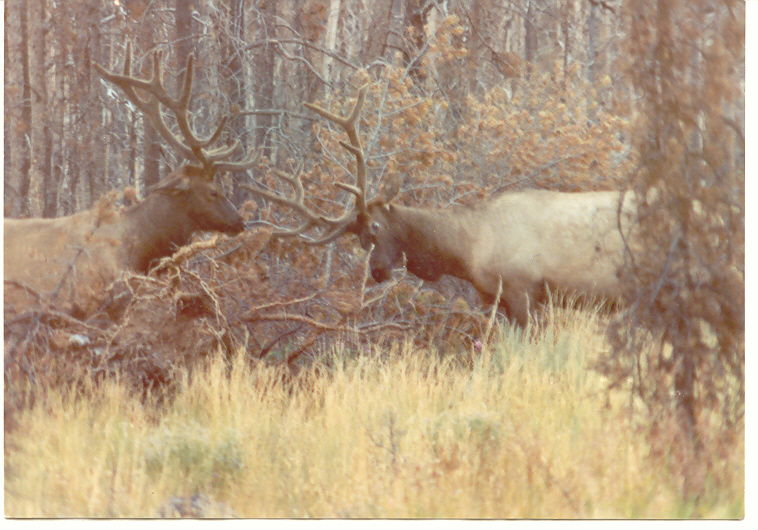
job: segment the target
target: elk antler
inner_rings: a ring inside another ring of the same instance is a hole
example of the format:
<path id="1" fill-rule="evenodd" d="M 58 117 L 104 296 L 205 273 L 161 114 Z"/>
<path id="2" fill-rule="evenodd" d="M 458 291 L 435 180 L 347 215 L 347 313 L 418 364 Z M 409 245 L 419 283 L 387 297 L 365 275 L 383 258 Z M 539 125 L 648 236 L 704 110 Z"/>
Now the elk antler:
<path id="1" fill-rule="evenodd" d="M 184 76 L 180 83 L 179 98 L 174 98 L 168 95 L 163 84 L 163 73 L 161 55 L 159 51 L 153 53 L 153 71 L 151 79 L 139 79 L 132 75 L 132 53 L 131 42 L 127 42 L 123 71 L 121 74 L 107 70 L 101 65 L 94 62 L 94 67 L 103 78 L 121 88 L 127 97 L 151 122 L 165 140 L 184 158 L 200 164 L 204 174 L 210 178 L 218 171 L 240 171 L 251 167 L 258 162 L 256 150 L 252 149 L 242 161 L 227 161 L 239 146 L 239 142 L 235 141 L 231 146 L 209 147 L 218 140 L 227 120 L 225 116 L 221 122 L 213 134 L 207 138 L 202 138 L 192 131 L 189 122 L 189 101 L 191 96 L 194 65 L 194 54 L 189 55 Z M 161 105 L 174 114 L 181 138 L 172 132 L 164 118 Z M 137 89 L 147 93 L 145 98 L 138 94 Z"/>
<path id="2" fill-rule="evenodd" d="M 295 193 L 293 198 L 289 198 L 243 184 L 241 185 L 256 194 L 273 201 L 290 207 L 304 218 L 304 222 L 297 228 L 273 233 L 278 236 L 301 236 L 311 228 L 326 227 L 325 234 L 314 240 L 302 238 L 307 245 L 318 245 L 325 244 L 335 240 L 347 231 L 350 226 L 355 223 L 359 214 L 366 211 L 366 163 L 358 132 L 358 121 L 369 85 L 365 85 L 359 91 L 356 102 L 351 112 L 345 116 L 339 116 L 311 103 L 304 102 L 303 105 L 342 127 L 347 134 L 350 144 L 339 142 L 344 148 L 353 153 L 356 159 L 356 185 L 340 182 L 335 185 L 355 195 L 356 205 L 339 217 L 329 218 L 315 212 L 306 206 L 304 201 L 305 195 L 301 180 L 302 162 L 292 175 L 274 169 L 274 174 L 293 188 Z"/>
<path id="3" fill-rule="evenodd" d="M 319 114 L 323 117 L 341 126 L 345 131 L 350 141 L 350 145 L 340 141 L 340 145 L 355 155 L 357 167 L 356 174 L 356 187 L 339 181 L 336 185 L 356 195 L 357 209 L 362 212 L 366 210 L 366 166 L 364 153 L 361 144 L 357 129 L 357 124 L 368 87 L 368 85 L 364 85 L 359 91 L 355 106 L 349 115 L 344 117 L 339 116 L 311 103 L 305 102 L 303 105 Z"/>

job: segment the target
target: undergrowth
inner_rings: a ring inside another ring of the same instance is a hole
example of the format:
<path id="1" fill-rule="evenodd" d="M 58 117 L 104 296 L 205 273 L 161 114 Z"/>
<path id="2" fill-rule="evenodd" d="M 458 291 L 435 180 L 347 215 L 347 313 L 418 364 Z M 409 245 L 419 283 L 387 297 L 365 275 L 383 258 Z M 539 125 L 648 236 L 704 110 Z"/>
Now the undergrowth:
<path id="1" fill-rule="evenodd" d="M 744 516 L 744 435 L 738 433 L 730 446 L 708 448 L 721 454 L 720 467 L 703 471 L 703 494 L 695 500 L 682 498 L 678 476 L 655 449 L 624 391 L 613 393 L 591 365 L 605 344 L 595 313 L 554 312 L 540 328 L 523 332 L 501 325 L 490 348 L 452 353 L 419 348 L 409 341 L 357 351 L 337 346 L 323 353 L 324 359 L 296 375 L 270 364 L 252 361 L 241 350 L 231 359 L 214 355 L 184 379 L 170 401 L 155 395 L 137 398 L 117 381 L 107 380 L 76 394 L 51 391 L 17 418 L 17 427 L 5 437 L 5 514 L 11 517 L 154 517 L 160 514 L 221 517 L 464 518 L 739 518 Z"/>

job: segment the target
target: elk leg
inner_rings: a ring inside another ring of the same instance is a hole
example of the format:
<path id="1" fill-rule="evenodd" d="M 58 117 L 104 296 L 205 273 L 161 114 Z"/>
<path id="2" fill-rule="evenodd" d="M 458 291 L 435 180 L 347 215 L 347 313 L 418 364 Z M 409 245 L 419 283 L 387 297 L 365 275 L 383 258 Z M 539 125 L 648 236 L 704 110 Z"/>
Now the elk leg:
<path id="1" fill-rule="evenodd" d="M 527 326 L 529 318 L 529 302 L 528 295 L 522 291 L 517 293 L 505 293 L 501 299 L 501 305 L 505 310 L 508 316 L 509 320 L 514 321 L 523 329 Z"/>
<path id="2" fill-rule="evenodd" d="M 529 321 L 530 314 L 536 311 L 542 302 L 545 296 L 545 287 L 543 282 L 539 282 L 526 286 L 524 284 L 510 285 L 505 288 L 500 302 L 501 306 L 505 308 L 510 320 L 516 322 L 520 327 L 525 328 Z"/>
<path id="3" fill-rule="evenodd" d="M 516 323 L 522 328 L 526 327 L 529 319 L 530 301 L 530 297 L 528 292 L 524 290 L 523 286 L 515 286 L 504 283 L 499 305 L 505 312 L 509 320 Z M 484 307 L 491 307 L 495 300 L 495 295 L 491 293 L 479 290 Z"/>

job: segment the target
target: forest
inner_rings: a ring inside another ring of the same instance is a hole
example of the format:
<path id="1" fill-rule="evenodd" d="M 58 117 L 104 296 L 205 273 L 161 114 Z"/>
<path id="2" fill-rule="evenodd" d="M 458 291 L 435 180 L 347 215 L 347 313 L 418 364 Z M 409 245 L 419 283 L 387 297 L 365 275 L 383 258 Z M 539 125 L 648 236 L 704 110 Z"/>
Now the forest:
<path id="1" fill-rule="evenodd" d="M 745 292 L 745 1 L 681 0 L 185 0 L 33 1 L 4 3 L 4 163 L 5 269 L 9 271 L 9 225 L 17 220 L 96 219 L 83 240 L 89 244 L 98 226 L 143 203 L 201 149 L 203 164 L 242 218 L 244 230 L 202 233 L 146 271 L 111 271 L 96 247 L 81 246 L 63 262 L 63 280 L 43 290 L 4 277 L 6 516 L 151 517 L 157 514 L 222 517 L 548 517 L 737 518 L 744 517 Z M 584 300 L 552 300 L 525 328 L 516 325 L 465 281 L 449 276 L 429 282 L 397 269 L 384 284 L 371 280 L 368 251 L 350 234 L 328 239 L 330 220 L 347 218 L 355 202 L 377 200 L 388 182 L 399 182 L 398 204 L 426 208 L 477 208 L 499 194 L 536 189 L 566 192 L 619 191 L 637 197 L 633 239 L 624 241 L 620 299 L 612 312 Z M 102 425 L 104 435 L 93 477 L 67 492 L 64 485 L 85 455 L 67 450 L 54 477 L 35 464 L 57 459 L 55 450 L 25 447 L 27 439 L 74 440 L 85 426 Z M 587 422 L 587 439 L 598 445 L 606 434 L 626 456 L 628 466 L 612 466 L 618 489 L 609 486 L 576 435 L 598 406 L 608 423 Z M 145 81 L 156 75 L 181 111 L 147 109 L 114 80 L 121 74 Z M 543 410 L 554 408 L 577 430 L 548 444 L 552 428 L 562 432 L 564 420 L 509 410 L 506 399 L 528 408 L 530 396 Z M 362 101 L 355 135 L 312 107 L 345 116 Z M 258 425 L 244 417 L 245 401 L 267 409 Z M 326 466 L 330 453 L 354 463 L 341 473 Z M 269 493 L 257 475 L 282 486 L 288 495 Z M 317 417 L 331 443 L 313 434 Z M 642 493 L 650 482 L 661 486 L 658 497 Z M 244 507 L 250 494 L 270 501 Z M 139 488 L 169 502 L 160 507 Z M 358 404 L 353 411 L 340 402 L 348 396 Z"/>
<path id="2" fill-rule="evenodd" d="M 549 185 L 568 190 L 614 187 L 625 173 L 633 95 L 624 74 L 623 21 L 619 8 L 603 2 L 405 2 L 152 2 L 135 0 L 124 2 L 77 2 L 74 7 L 48 2 L 29 3 L 26 9 L 6 6 L 5 216 L 63 216 L 91 206 L 105 191 L 134 185 L 140 190 L 154 183 L 176 165 L 176 154 L 164 147 L 152 127 L 95 73 L 93 62 L 110 68 L 123 63 L 127 41 L 133 42 L 136 66 L 148 69 L 153 50 L 165 52 L 168 83 L 180 73 L 190 52 L 197 56 L 195 116 L 200 133 L 210 130 L 221 115 L 230 117 L 225 135 L 261 149 L 274 168 L 306 158 L 306 170 L 327 162 L 317 157 L 316 117 L 305 111 L 302 102 L 344 101 L 366 82 L 373 83 L 368 119 L 378 121 L 369 131 L 367 149 L 373 186 L 387 173 L 404 172 L 414 200 L 459 201 L 480 189 Z M 245 191 L 235 189 L 235 202 L 245 201 Z M 246 178 L 261 181 L 261 169 Z"/>

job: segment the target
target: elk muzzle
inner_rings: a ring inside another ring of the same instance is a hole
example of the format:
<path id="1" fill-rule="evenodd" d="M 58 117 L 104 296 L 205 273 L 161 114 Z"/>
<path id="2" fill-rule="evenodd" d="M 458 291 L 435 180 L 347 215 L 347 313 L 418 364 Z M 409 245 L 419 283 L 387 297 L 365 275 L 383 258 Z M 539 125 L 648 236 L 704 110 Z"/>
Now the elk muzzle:
<path id="1" fill-rule="evenodd" d="M 241 233 L 245 228 L 244 223 L 241 218 L 240 219 L 239 223 L 235 223 L 227 233 L 230 235 L 237 235 Z"/>
<path id="2" fill-rule="evenodd" d="M 243 231 L 244 231 L 245 227 L 243 218 L 235 210 L 234 216 L 230 218 L 230 221 L 223 230 L 219 230 L 231 236 L 237 235 Z"/>
<path id="3" fill-rule="evenodd" d="M 201 230 L 215 230 L 232 236 L 240 233 L 245 229 L 244 222 L 242 217 L 231 201 L 224 197 L 220 197 L 215 200 L 204 204 L 190 215 Z"/>
<path id="4" fill-rule="evenodd" d="M 229 229 L 226 233 L 230 235 L 236 235 L 242 232 L 245 228 L 244 221 L 240 214 L 234 209 L 234 217 L 229 227 Z"/>

